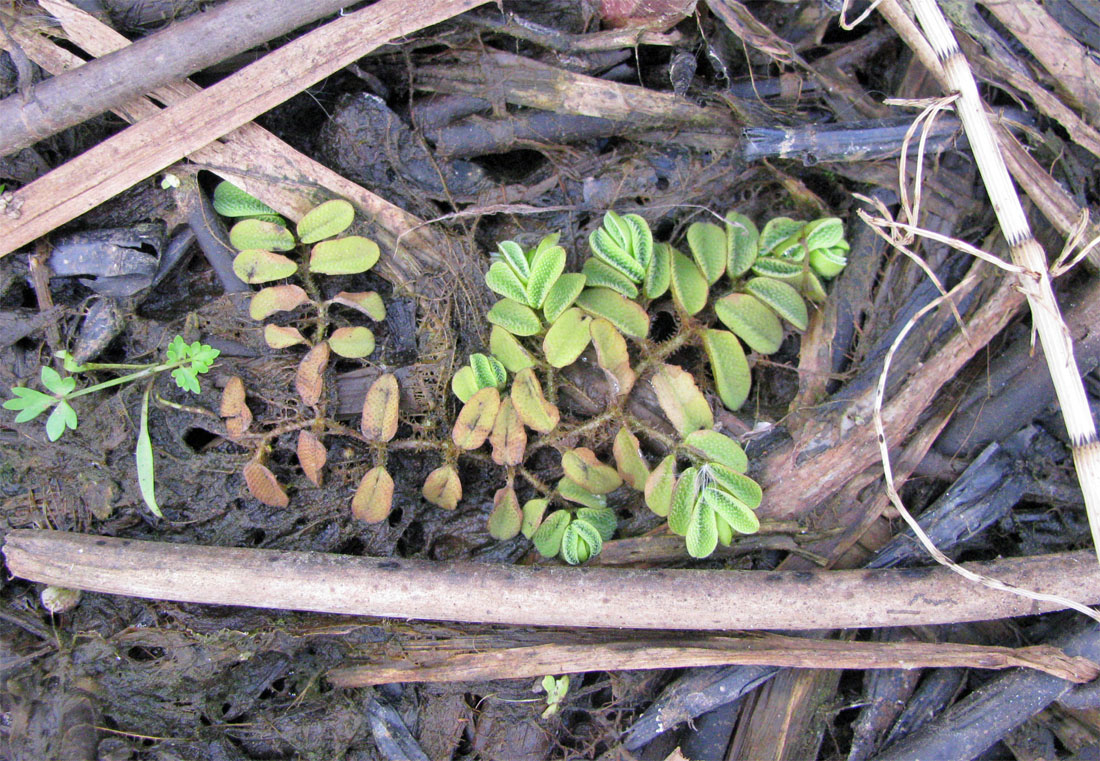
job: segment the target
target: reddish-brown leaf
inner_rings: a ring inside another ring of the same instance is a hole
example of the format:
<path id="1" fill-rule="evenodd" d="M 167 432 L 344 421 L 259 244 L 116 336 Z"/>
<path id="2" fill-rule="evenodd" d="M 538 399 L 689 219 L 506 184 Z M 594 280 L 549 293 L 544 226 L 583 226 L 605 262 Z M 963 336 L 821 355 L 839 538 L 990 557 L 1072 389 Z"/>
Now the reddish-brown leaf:
<path id="1" fill-rule="evenodd" d="M 465 404 L 457 417 L 452 433 L 452 439 L 459 448 L 467 450 L 475 450 L 483 444 L 491 432 L 500 407 L 500 397 L 496 388 L 488 387 L 476 392 Z"/>
<path id="2" fill-rule="evenodd" d="M 226 427 L 230 437 L 237 438 L 247 431 L 253 419 L 252 414 L 246 402 L 245 388 L 240 377 L 234 376 L 229 379 L 223 392 L 220 408 L 220 415 L 226 419 Z"/>
<path id="3" fill-rule="evenodd" d="M 288 497 L 275 476 L 267 467 L 254 459 L 245 466 L 243 473 L 249 491 L 258 500 L 270 506 L 284 508 L 290 503 Z"/>
<path id="4" fill-rule="evenodd" d="M 352 500 L 352 510 L 354 517 L 369 523 L 375 523 L 384 520 L 390 513 L 394 488 L 394 483 L 389 473 L 382 466 L 376 466 L 367 472 L 362 479 Z"/>
<path id="5" fill-rule="evenodd" d="M 444 509 L 451 510 L 455 509 L 462 496 L 462 485 L 458 474 L 454 467 L 448 465 L 444 465 L 432 471 L 425 481 L 422 490 L 423 496 L 430 502 Z"/>
<path id="6" fill-rule="evenodd" d="M 390 441 L 396 434 L 398 423 L 399 399 L 400 394 L 397 379 L 393 374 L 387 373 L 376 379 L 369 389 L 364 402 L 361 419 L 361 432 L 368 441 L 378 443 Z"/>
<path id="7" fill-rule="evenodd" d="M 297 456 L 307 478 L 316 486 L 320 487 L 322 479 L 322 470 L 327 460 L 327 451 L 322 442 L 312 433 L 303 429 L 299 431 L 297 446 Z"/>
<path id="8" fill-rule="evenodd" d="M 496 491 L 494 498 L 494 506 L 488 521 L 489 532 L 492 537 L 499 540 L 506 540 L 516 536 L 519 532 L 522 524 L 523 516 L 514 488 L 506 487 Z"/>
<path id="9" fill-rule="evenodd" d="M 330 356 L 330 350 L 326 341 L 315 346 L 304 356 L 299 365 L 295 380 L 295 387 L 300 397 L 310 406 L 316 406 L 320 400 L 324 383 L 324 372 Z"/>
<path id="10" fill-rule="evenodd" d="M 506 396 L 502 401 L 490 437 L 490 443 L 492 447 L 492 460 L 500 465 L 511 466 L 520 465 L 523 461 L 527 439 L 523 424 L 518 415 L 510 397 Z"/>

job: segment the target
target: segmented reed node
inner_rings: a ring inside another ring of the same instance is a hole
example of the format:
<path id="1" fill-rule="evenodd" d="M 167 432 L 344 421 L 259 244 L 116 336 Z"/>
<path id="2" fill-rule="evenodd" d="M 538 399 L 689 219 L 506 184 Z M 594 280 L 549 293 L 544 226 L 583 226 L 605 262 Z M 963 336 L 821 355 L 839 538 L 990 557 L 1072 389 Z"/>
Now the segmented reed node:
<path id="1" fill-rule="evenodd" d="M 935 0 L 912 0 L 912 7 L 930 45 L 942 67 L 944 88 L 959 92 L 955 106 L 1014 262 L 1025 269 L 1018 277 L 1020 288 L 1027 298 L 1071 441 L 1073 456 L 1083 494 L 1098 559 L 1100 555 L 1100 447 L 1090 409 L 1074 356 L 1071 336 L 1062 319 L 1051 285 L 1046 254 L 1033 237 L 1001 154 L 970 68 Z"/>

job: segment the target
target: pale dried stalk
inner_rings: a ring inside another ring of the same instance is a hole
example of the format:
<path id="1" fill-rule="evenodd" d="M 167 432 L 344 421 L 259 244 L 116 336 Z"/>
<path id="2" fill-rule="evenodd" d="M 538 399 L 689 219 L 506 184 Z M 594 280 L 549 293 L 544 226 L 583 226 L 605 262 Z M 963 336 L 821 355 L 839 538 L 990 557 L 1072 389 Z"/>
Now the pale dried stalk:
<path id="1" fill-rule="evenodd" d="M 1072 342 L 1052 290 L 1045 253 L 1033 237 L 999 149 L 971 72 L 935 0 L 913 0 L 912 5 L 929 44 L 941 65 L 950 88 L 959 93 L 955 106 L 1014 262 L 1026 271 L 1018 275 L 1020 291 L 1026 296 L 1070 437 L 1074 460 L 1083 494 L 1097 556 L 1100 561 L 1100 445 L 1086 395 L 1074 357 Z"/>

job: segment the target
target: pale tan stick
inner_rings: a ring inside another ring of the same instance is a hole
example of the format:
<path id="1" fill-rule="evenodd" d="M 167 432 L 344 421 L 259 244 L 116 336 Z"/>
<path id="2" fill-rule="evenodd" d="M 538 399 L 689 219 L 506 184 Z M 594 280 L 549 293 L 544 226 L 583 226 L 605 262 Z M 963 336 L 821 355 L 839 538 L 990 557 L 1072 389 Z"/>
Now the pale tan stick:
<path id="1" fill-rule="evenodd" d="M 373 5 L 336 20 L 293 41 L 207 89 L 123 131 L 14 193 L 0 217 L 0 254 L 9 253 L 245 123 L 395 37 L 406 35 L 482 4 L 483 0 L 441 0 L 435 1 L 383 0 Z"/>
<path id="2" fill-rule="evenodd" d="M 1032 601 L 975 585 L 945 569 L 782 572 L 665 570 L 658 572 L 579 567 L 516 566 L 355 557 L 330 554 L 200 546 L 112 538 L 52 531 L 14 530 L 6 535 L 4 553 L 10 573 L 28 580 L 93 591 L 156 599 L 389 617 L 542 626 L 703 630 L 756 629 L 831 629 L 947 623 L 1036 614 L 1060 608 L 1056 603 Z M 1042 589 L 1053 595 L 1077 594 L 1089 602 L 1100 602 L 1100 568 L 1086 551 L 997 561 L 973 566 L 1012 584 Z"/>
<path id="3" fill-rule="evenodd" d="M 773 634 L 747 637 L 698 637 L 679 639 L 637 636 L 606 642 L 565 642 L 517 647 L 513 644 L 502 647 L 478 648 L 476 640 L 471 646 L 435 640 L 426 643 L 430 651 L 404 650 L 401 659 L 339 667 L 327 673 L 328 680 L 337 687 L 359 687 L 398 682 L 481 681 L 588 672 L 733 665 L 756 665 L 820 669 L 899 669 L 969 667 L 987 669 L 1032 668 L 1079 684 L 1100 676 L 1100 667 L 1086 658 L 1069 656 L 1050 645 L 1018 648 L 947 643 L 903 642 L 864 642 L 799 638 Z"/>
<path id="4" fill-rule="evenodd" d="M 912 5 L 928 41 L 940 62 L 952 89 L 958 92 L 956 108 L 1014 262 L 1026 271 L 1018 277 L 1020 289 L 1028 299 L 1035 329 L 1038 333 L 1070 438 L 1074 459 L 1083 493 L 1098 560 L 1100 556 L 1100 447 L 1087 398 L 1073 354 L 1073 346 L 1051 287 L 1045 252 L 1034 239 L 1015 191 L 969 67 L 934 0 L 914 0 Z"/>

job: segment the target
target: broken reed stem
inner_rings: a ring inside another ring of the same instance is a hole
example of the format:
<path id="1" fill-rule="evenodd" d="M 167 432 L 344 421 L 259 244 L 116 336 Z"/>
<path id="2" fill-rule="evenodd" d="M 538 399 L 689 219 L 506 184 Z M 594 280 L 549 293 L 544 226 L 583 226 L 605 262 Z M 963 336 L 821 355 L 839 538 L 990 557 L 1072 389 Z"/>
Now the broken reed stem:
<path id="1" fill-rule="evenodd" d="M 14 530 L 6 535 L 3 552 L 11 574 L 40 583 L 150 599 L 412 619 L 537 626 L 689 630 L 824 629 L 939 624 L 1037 614 L 1063 607 L 1048 601 L 1036 601 L 975 585 L 946 569 L 827 571 L 790 571 L 630 570 L 593 567 L 511 566 L 469 562 L 447 562 L 175 544 L 52 531 Z M 981 573 L 1058 596 L 1079 595 L 1087 603 L 1100 603 L 1100 568 L 1086 551 L 967 564 Z"/>
<path id="2" fill-rule="evenodd" d="M 1014 262 L 1026 271 L 1017 275 L 1020 289 L 1027 299 L 1070 438 L 1074 461 L 1083 493 L 1097 557 L 1100 562 L 1100 447 L 1090 409 L 1074 356 L 1070 334 L 1062 319 L 1051 285 L 1045 252 L 1034 239 L 995 138 L 970 69 L 935 0 L 913 0 L 912 6 L 926 37 L 943 69 L 948 86 L 959 93 L 955 106 Z"/>

